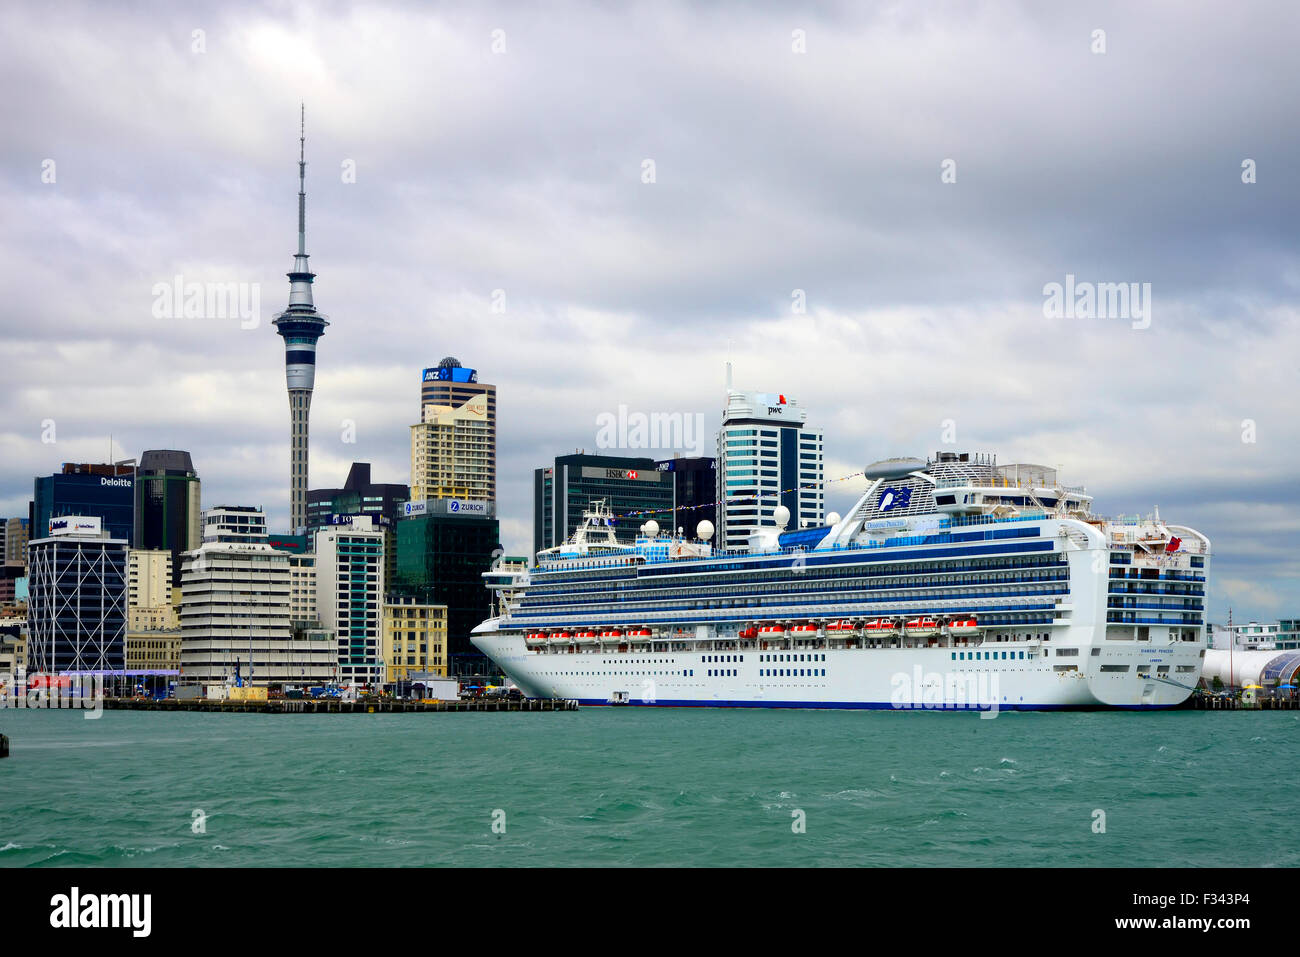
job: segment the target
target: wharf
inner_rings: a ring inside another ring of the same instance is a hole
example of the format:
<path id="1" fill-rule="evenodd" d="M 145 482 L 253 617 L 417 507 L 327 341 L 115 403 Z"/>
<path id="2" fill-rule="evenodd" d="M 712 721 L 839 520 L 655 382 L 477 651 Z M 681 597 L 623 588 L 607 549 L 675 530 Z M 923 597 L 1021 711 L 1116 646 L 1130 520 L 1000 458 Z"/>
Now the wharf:
<path id="1" fill-rule="evenodd" d="M 1264 697 L 1251 702 L 1244 702 L 1237 696 L 1220 696 L 1205 694 L 1194 694 L 1181 707 L 1186 709 L 1203 710 L 1246 710 L 1250 711 L 1269 710 L 1300 710 L 1300 699 L 1287 697 Z"/>
<path id="2" fill-rule="evenodd" d="M 103 703 L 105 710 L 190 711 L 225 713 L 301 714 L 337 713 L 349 714 L 386 713 L 516 712 L 578 711 L 578 701 L 570 699 L 489 699 L 408 701 L 402 700 L 289 699 L 255 700 L 162 699 L 106 698 Z"/>

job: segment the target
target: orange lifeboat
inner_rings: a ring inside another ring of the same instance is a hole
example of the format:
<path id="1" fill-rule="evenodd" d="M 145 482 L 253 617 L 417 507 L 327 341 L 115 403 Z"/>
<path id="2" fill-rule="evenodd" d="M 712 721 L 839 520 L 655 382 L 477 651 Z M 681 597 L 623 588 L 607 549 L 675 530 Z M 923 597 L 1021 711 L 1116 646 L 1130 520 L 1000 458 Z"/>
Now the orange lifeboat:
<path id="1" fill-rule="evenodd" d="M 925 617 L 919 617 L 906 621 L 905 632 L 910 637 L 929 637 L 938 634 L 940 628 L 939 623 L 936 619 Z"/>
<path id="2" fill-rule="evenodd" d="M 954 636 L 965 637 L 978 633 L 979 629 L 978 623 L 975 617 L 951 619 L 948 624 L 948 630 L 950 634 Z"/>

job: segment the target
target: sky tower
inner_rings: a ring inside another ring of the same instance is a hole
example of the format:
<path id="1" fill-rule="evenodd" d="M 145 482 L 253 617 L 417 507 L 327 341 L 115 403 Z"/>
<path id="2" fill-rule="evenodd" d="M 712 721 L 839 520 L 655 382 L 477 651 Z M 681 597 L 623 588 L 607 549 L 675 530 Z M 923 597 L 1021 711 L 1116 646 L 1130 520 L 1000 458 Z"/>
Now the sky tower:
<path id="1" fill-rule="evenodd" d="M 329 322 L 314 308 L 312 286 L 315 276 L 309 268 L 305 242 L 305 104 L 301 114 L 298 210 L 298 247 L 292 271 L 287 274 L 291 284 L 289 306 L 274 318 L 273 324 L 285 343 L 286 378 L 291 417 L 290 494 L 290 532 L 306 527 L 306 496 L 308 485 L 309 441 L 309 415 L 314 382 L 316 344 Z"/>

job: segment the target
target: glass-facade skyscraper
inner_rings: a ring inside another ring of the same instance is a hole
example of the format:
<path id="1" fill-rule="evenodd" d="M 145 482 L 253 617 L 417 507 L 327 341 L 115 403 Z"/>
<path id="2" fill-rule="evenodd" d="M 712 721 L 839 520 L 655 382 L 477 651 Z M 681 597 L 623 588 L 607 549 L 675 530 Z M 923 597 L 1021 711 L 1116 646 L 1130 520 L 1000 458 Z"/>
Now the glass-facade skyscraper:
<path id="1" fill-rule="evenodd" d="M 134 483 L 135 467 L 126 465 L 65 463 L 60 473 L 35 478 L 30 530 L 30 540 L 47 537 L 51 518 L 66 516 L 91 516 L 99 518 L 110 537 L 134 545 L 135 505 Z"/>
<path id="2" fill-rule="evenodd" d="M 177 450 L 150 450 L 142 453 L 137 470 L 135 489 L 135 519 L 133 548 L 169 551 L 172 556 L 172 586 L 180 587 L 184 553 L 202 545 L 201 484 L 188 452 Z"/>
<path id="3" fill-rule="evenodd" d="M 574 532 L 593 500 L 604 499 L 616 517 L 615 534 L 618 541 L 628 544 L 634 542 L 640 525 L 652 517 L 667 530 L 672 519 L 675 500 L 674 477 L 670 471 L 661 471 L 653 458 L 575 453 L 555 458 L 553 466 L 536 469 L 534 475 L 534 522 L 533 553 L 561 544 Z"/>

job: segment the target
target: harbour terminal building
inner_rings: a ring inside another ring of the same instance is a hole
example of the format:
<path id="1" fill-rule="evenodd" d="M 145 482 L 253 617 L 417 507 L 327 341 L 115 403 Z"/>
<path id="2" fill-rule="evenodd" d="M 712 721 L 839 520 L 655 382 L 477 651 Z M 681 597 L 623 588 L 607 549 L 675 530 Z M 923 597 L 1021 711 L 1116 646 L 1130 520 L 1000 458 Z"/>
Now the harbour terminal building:
<path id="1" fill-rule="evenodd" d="M 243 684 L 326 683 L 335 680 L 338 664 L 335 644 L 318 633 L 295 632 L 291 625 L 291 556 L 269 545 L 264 512 L 248 506 L 220 506 L 205 512 L 203 545 L 185 556 L 180 613 L 182 680 L 188 684 L 239 682 Z"/>

